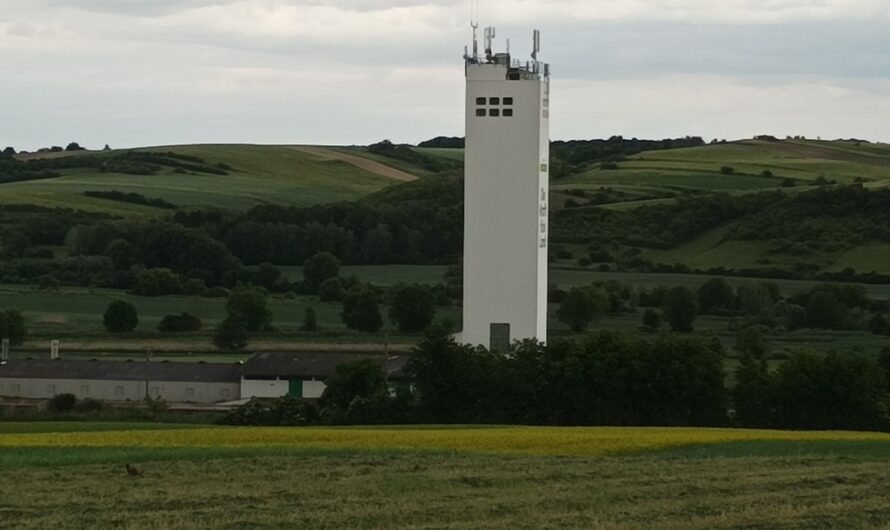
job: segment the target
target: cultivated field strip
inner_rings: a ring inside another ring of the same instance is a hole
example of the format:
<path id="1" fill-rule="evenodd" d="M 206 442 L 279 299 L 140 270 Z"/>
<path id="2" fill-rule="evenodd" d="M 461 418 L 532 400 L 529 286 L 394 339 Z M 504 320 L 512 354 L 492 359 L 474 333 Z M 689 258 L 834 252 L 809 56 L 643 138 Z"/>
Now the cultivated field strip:
<path id="1" fill-rule="evenodd" d="M 139 431 L 129 430 L 94 432 L 56 432 L 0 434 L 0 447 L 18 448 L 87 447 L 110 448 L 290 448 L 344 450 L 428 451 L 479 454 L 597 457 L 636 454 L 702 445 L 741 442 L 887 442 L 890 448 L 890 434 L 857 432 L 806 432 L 730 429 L 686 428 L 617 428 L 601 427 L 579 428 L 542 427 L 422 428 L 278 428 L 245 427 L 241 428 L 200 428 Z"/>

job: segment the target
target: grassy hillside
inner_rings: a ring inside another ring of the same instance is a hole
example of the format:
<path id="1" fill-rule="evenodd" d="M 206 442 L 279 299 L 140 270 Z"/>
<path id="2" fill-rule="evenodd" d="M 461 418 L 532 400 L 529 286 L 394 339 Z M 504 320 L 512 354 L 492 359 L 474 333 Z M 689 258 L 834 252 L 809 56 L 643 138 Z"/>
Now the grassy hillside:
<path id="1" fill-rule="evenodd" d="M 646 152 L 631 156 L 610 169 L 599 166 L 554 182 L 554 190 L 595 190 L 607 188 L 642 199 L 697 192 L 749 192 L 777 188 L 812 184 L 820 179 L 846 184 L 860 180 L 876 187 L 890 184 L 890 145 L 834 141 L 783 141 L 775 142 L 751 140 L 689 148 Z"/>
<path id="2" fill-rule="evenodd" d="M 199 157 L 214 165 L 223 164 L 233 168 L 224 175 L 191 172 L 183 174 L 166 167 L 154 175 L 135 175 L 109 172 L 103 173 L 94 169 L 69 169 L 61 171 L 63 177 L 11 183 L 0 185 L 0 204 L 31 204 L 49 207 L 65 207 L 123 215 L 154 215 L 164 211 L 151 207 L 83 196 L 85 191 L 117 191 L 141 194 L 149 198 L 160 198 L 180 207 L 208 206 L 240 210 L 263 204 L 278 204 L 304 206 L 359 198 L 400 182 L 392 178 L 356 166 L 345 161 L 315 155 L 290 146 L 224 145 L 185 145 L 147 148 L 143 151 L 168 152 Z M 119 151 L 82 154 L 77 156 L 108 157 Z M 361 156 L 362 150 L 352 150 L 353 154 Z"/>

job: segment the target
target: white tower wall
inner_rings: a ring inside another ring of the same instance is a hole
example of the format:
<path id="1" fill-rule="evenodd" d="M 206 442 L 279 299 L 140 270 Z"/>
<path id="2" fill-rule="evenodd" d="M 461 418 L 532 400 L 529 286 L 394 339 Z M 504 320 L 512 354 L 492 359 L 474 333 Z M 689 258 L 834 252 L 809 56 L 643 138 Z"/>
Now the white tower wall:
<path id="1" fill-rule="evenodd" d="M 509 325 L 509 341 L 532 339 L 547 341 L 547 270 L 549 195 L 549 79 L 542 64 L 515 68 L 506 56 L 499 55 L 496 61 L 488 62 L 468 61 L 466 93 L 465 212 L 463 308 L 463 331 L 460 337 L 461 342 L 492 347 L 503 342 L 504 324 Z M 496 339 L 492 341 L 492 324 L 499 324 L 495 328 Z"/>

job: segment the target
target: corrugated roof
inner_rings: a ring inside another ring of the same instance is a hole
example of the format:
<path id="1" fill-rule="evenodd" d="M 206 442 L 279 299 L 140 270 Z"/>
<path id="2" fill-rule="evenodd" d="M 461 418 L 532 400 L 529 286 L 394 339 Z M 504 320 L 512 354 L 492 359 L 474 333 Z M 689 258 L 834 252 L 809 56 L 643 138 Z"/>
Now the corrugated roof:
<path id="1" fill-rule="evenodd" d="M 14 359 L 0 365 L 0 378 L 63 379 L 83 379 L 133 381 L 216 382 L 240 382 L 241 366 L 234 364 L 188 363 L 173 363 L 138 361 L 94 361 L 61 359 L 57 360 L 34 360 Z"/>
<path id="2" fill-rule="evenodd" d="M 347 353 L 277 353 L 270 352 L 256 354 L 246 361 L 243 367 L 243 373 L 246 378 L 293 377 L 312 377 L 323 378 L 331 376 L 339 365 L 366 359 L 371 359 L 380 363 L 388 377 L 398 378 L 402 375 L 402 371 L 408 359 L 407 355 L 383 355 Z"/>

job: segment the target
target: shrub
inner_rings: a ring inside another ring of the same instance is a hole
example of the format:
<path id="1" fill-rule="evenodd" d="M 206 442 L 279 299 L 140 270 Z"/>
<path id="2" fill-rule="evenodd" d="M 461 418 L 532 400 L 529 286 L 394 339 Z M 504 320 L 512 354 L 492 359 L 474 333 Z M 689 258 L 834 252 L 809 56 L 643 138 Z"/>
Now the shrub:
<path id="1" fill-rule="evenodd" d="M 189 296 L 198 296 L 205 295 L 207 288 L 205 282 L 202 280 L 197 278 L 193 278 L 186 281 L 182 286 L 182 294 Z"/>
<path id="2" fill-rule="evenodd" d="M 203 294 L 203 297 L 208 298 L 225 298 L 230 295 L 230 291 L 223 287 L 219 286 L 215 286 L 207 289 Z"/>
<path id="3" fill-rule="evenodd" d="M 591 286 L 572 287 L 565 297 L 557 311 L 557 318 L 562 322 L 568 325 L 575 332 L 585 331 L 593 321 L 605 314 L 608 306 L 608 295 L 601 289 Z"/>
<path id="4" fill-rule="evenodd" d="M 654 330 L 658 328 L 661 324 L 661 317 L 658 312 L 653 309 L 649 308 L 644 313 L 642 318 L 642 322 L 645 327 L 650 330 Z"/>
<path id="5" fill-rule="evenodd" d="M 238 315 L 230 315 L 217 326 L 213 339 L 213 343 L 220 349 L 234 352 L 245 348 L 249 339 L 249 334 L 246 325 L 242 316 Z"/>
<path id="6" fill-rule="evenodd" d="M 59 289 L 60 283 L 58 279 L 54 276 L 50 274 L 39 277 L 38 286 L 40 290 L 50 290 L 54 291 Z"/>
<path id="7" fill-rule="evenodd" d="M 0 339 L 4 338 L 9 339 L 11 345 L 16 346 L 23 343 L 27 335 L 24 318 L 22 312 L 17 310 L 9 310 L 5 311 L 0 311 Z"/>
<path id="8" fill-rule="evenodd" d="M 666 320 L 674 331 L 681 332 L 691 332 L 693 329 L 692 325 L 697 313 L 697 306 L 694 295 L 688 288 L 681 286 L 677 286 L 670 289 L 665 293 L 663 301 L 662 310 Z"/>
<path id="9" fill-rule="evenodd" d="M 272 315 L 271 311 L 268 307 L 268 296 L 265 290 L 260 288 L 240 288 L 233 291 L 229 296 L 226 305 L 226 309 L 229 316 L 240 315 L 247 330 L 247 331 L 254 332 L 271 328 Z"/>
<path id="10" fill-rule="evenodd" d="M 307 307 L 304 312 L 303 322 L 300 328 L 303 331 L 309 332 L 316 331 L 318 328 L 316 313 L 314 309 L 310 307 Z"/>
<path id="11" fill-rule="evenodd" d="M 71 412 L 74 410 L 77 400 L 75 395 L 70 393 L 64 393 L 53 396 L 48 403 L 48 410 L 52 412 L 63 413 Z"/>
<path id="12" fill-rule="evenodd" d="M 319 252 L 308 259 L 304 262 L 303 273 L 304 280 L 311 288 L 316 289 L 327 279 L 337 277 L 339 274 L 340 261 L 334 255 L 328 252 Z"/>
<path id="13" fill-rule="evenodd" d="M 390 317 L 397 325 L 400 331 L 409 332 L 418 332 L 429 326 L 435 316 L 435 298 L 432 292 L 428 287 L 420 285 L 406 286 L 400 285 L 393 288 L 392 297 L 392 305 L 390 309 Z"/>
<path id="14" fill-rule="evenodd" d="M 727 175 L 731 175 L 735 173 L 735 171 L 733 167 L 727 166 L 723 166 L 720 170 L 722 174 Z"/>
<path id="15" fill-rule="evenodd" d="M 203 325 L 201 319 L 186 312 L 179 315 L 166 315 L 161 321 L 158 326 L 158 330 L 162 332 L 187 332 L 200 330 Z"/>
<path id="16" fill-rule="evenodd" d="M 131 303 L 124 301 L 112 301 L 109 305 L 104 314 L 103 320 L 105 328 L 109 331 L 115 333 L 129 332 L 134 330 L 138 324 L 138 314 L 136 309 Z"/>
<path id="17" fill-rule="evenodd" d="M 180 276 L 169 269 L 165 268 L 157 268 L 141 271 L 137 276 L 137 284 L 133 291 L 134 294 L 151 297 L 180 294 L 182 290 Z"/>
<path id="18" fill-rule="evenodd" d="M 344 297 L 341 315 L 342 320 L 348 328 L 364 332 L 373 332 L 378 330 L 382 327 L 383 321 L 376 293 L 371 289 L 366 287 L 353 289 Z"/>
<path id="19" fill-rule="evenodd" d="M 104 406 L 103 402 L 90 398 L 85 398 L 78 401 L 74 408 L 75 412 L 83 413 L 87 413 L 98 412 L 103 410 Z"/>
<path id="20" fill-rule="evenodd" d="M 318 293 L 319 297 L 322 302 L 337 302 L 342 301 L 344 294 L 341 278 L 336 277 L 325 279 L 318 287 Z"/>
<path id="21" fill-rule="evenodd" d="M 232 409 L 220 422 L 229 425 L 252 426 L 298 426 L 311 424 L 317 422 L 318 414 L 313 404 L 305 400 L 286 395 L 275 399 L 263 399 L 253 398 L 245 404 Z"/>

